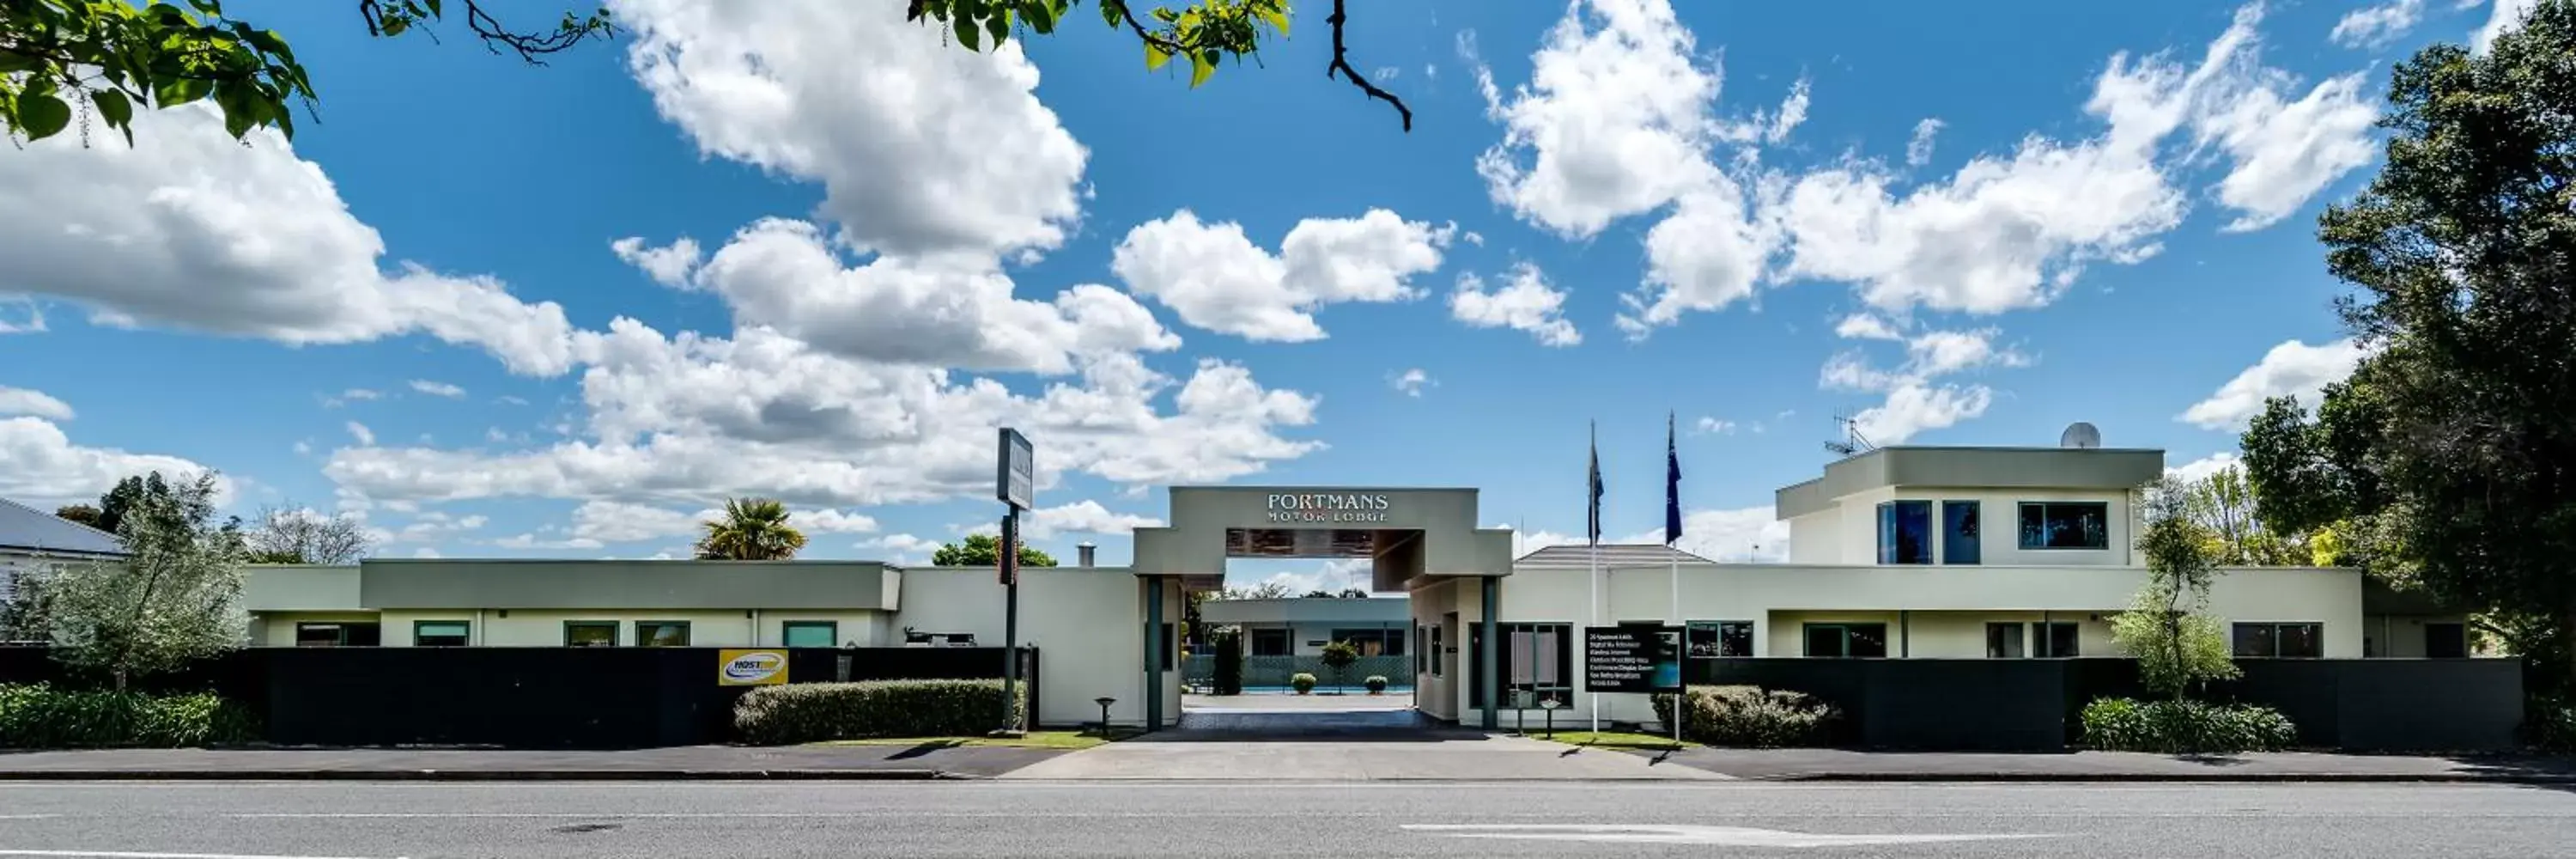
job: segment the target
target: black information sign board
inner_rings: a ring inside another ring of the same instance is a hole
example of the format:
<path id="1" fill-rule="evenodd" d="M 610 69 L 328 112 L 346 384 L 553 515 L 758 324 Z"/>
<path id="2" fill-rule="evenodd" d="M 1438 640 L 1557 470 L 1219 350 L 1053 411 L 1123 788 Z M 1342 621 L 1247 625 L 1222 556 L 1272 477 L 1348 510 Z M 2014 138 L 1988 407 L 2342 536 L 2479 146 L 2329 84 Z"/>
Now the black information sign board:
<path id="1" fill-rule="evenodd" d="M 1680 687 L 1680 664 L 1683 628 L 1631 626 L 1627 627 L 1586 627 L 1585 632 L 1585 691 L 1597 693 L 1652 693 L 1677 691 Z"/>

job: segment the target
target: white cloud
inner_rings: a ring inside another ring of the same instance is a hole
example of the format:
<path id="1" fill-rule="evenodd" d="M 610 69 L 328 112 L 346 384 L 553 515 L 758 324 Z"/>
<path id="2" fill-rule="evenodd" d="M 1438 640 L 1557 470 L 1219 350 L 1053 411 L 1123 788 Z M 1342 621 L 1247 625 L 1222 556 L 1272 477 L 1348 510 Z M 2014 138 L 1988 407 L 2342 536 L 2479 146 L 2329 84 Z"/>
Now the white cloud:
<path id="1" fill-rule="evenodd" d="M 649 247 L 641 237 L 626 237 L 612 241 L 611 250 L 618 258 L 642 270 L 655 281 L 665 286 L 680 288 L 688 285 L 690 277 L 703 262 L 703 252 L 694 240 L 684 236 L 667 245 Z"/>
<path id="2" fill-rule="evenodd" d="M 2519 29 L 2523 21 L 2539 4 L 2542 0 L 2493 0 L 2489 19 L 2471 36 L 2470 43 L 2475 51 L 2483 54 L 2498 37 L 2511 30 Z"/>
<path id="3" fill-rule="evenodd" d="M 1147 516 L 1112 512 L 1095 500 L 1085 500 L 1048 507 L 1031 509 L 1023 520 L 1021 527 L 1024 537 L 1030 539 L 1047 539 L 1062 534 L 1122 535 L 1141 527 L 1159 527 L 1165 524 L 1162 520 Z"/>
<path id="4" fill-rule="evenodd" d="M 442 554 L 434 548 L 425 546 L 417 548 L 411 553 L 410 557 L 417 559 L 433 559 L 442 557 Z"/>
<path id="5" fill-rule="evenodd" d="M 74 410 L 64 402 L 40 391 L 4 386 L 0 386 L 0 417 L 17 416 L 28 416 L 56 421 L 68 421 L 74 418 Z"/>
<path id="6" fill-rule="evenodd" d="M 2424 0 L 2391 0 L 2385 3 L 2352 10 L 2339 19 L 2329 35 L 2331 42 L 2349 48 L 2377 48 L 2386 46 L 2404 35 L 2420 22 L 2425 4 Z"/>
<path id="7" fill-rule="evenodd" d="M 2259 361 L 2227 382 L 2209 397 L 2189 407 L 2178 419 L 2207 429 L 2240 431 L 2260 412 L 2269 398 L 2292 396 L 2304 407 L 2313 408 L 2321 402 L 2325 386 L 2344 380 L 2370 351 L 2349 338 L 2311 347 L 2296 338 L 2271 347 Z"/>
<path id="8" fill-rule="evenodd" d="M 2187 482 L 2201 480 L 2226 469 L 2241 467 L 2241 457 L 2233 451 L 2222 451 L 2165 470 L 2168 476 Z"/>
<path id="9" fill-rule="evenodd" d="M 1136 295 L 1150 297 L 1169 307 L 1192 326 L 1260 341 L 1308 342 L 1327 336 L 1310 312 L 1333 303 L 1405 301 L 1420 296 L 1408 278 L 1437 269 L 1455 228 L 1406 221 L 1392 211 L 1373 208 L 1357 219 L 1306 218 L 1288 232 L 1276 256 L 1250 242 L 1237 222 L 1205 223 L 1187 209 L 1134 227 L 1115 249 L 1111 267 Z"/>
<path id="10" fill-rule="evenodd" d="M 2286 76 L 2267 76 L 2265 83 L 2248 88 L 2225 106 L 2195 122 L 2195 138 L 2218 144 L 2231 158 L 2235 167 L 2217 184 L 2219 202 L 2241 214 L 2224 228 L 2233 233 L 2265 228 L 2289 216 L 2336 179 L 2371 162 L 2378 152 L 2369 134 L 2378 118 L 2377 106 L 2361 94 L 2364 74 L 2355 73 L 2325 80 L 2295 101 L 2287 101 L 2275 84 L 2286 85 Z"/>
<path id="11" fill-rule="evenodd" d="M 1096 355 L 1177 348 L 1181 343 L 1130 296 L 1105 286 L 1084 284 L 1059 293 L 1051 303 L 1014 298 L 1013 285 L 995 259 L 954 255 L 926 258 L 881 257 L 858 267 L 845 267 L 820 226 L 800 221 L 767 218 L 743 228 L 696 271 L 691 282 L 725 297 L 739 326 L 767 326 L 819 349 L 864 360 L 989 370 L 1024 370 L 1052 374 L 1069 373 L 1078 359 Z"/>
<path id="12" fill-rule="evenodd" d="M 634 504 L 595 499 L 582 504 L 574 510 L 571 531 L 577 537 L 605 543 L 618 543 L 698 534 L 702 517 L 687 512 L 646 504 Z"/>
<path id="13" fill-rule="evenodd" d="M 584 537 L 562 538 L 545 538 L 533 533 L 523 533 L 490 541 L 490 545 L 501 548 L 516 549 L 547 549 L 551 550 L 574 549 L 598 549 L 604 546 L 599 540 Z"/>
<path id="14" fill-rule="evenodd" d="M 628 64 L 663 116 L 685 131 L 703 152 L 824 185 L 822 211 L 860 248 L 906 257 L 954 253 L 988 256 L 1016 248 L 1051 248 L 1060 244 L 1080 213 L 1077 190 L 1088 155 L 1033 93 L 1041 76 L 1014 41 L 982 53 L 958 50 L 944 30 L 905 22 L 901 5 L 804 0 L 746 3 L 713 0 L 614 0 L 612 10 L 633 35 Z M 973 109 L 925 110 L 924 105 L 971 105 Z"/>
<path id="15" fill-rule="evenodd" d="M 1682 524 L 1682 535 L 1674 548 L 1724 563 L 1783 563 L 1789 558 L 1790 536 L 1788 523 L 1777 519 L 1773 506 L 1766 506 L 1725 510 L 1686 510 Z M 1664 543 L 1664 530 L 1659 527 L 1620 541 L 1630 543 Z"/>
<path id="16" fill-rule="evenodd" d="M 35 505 L 92 501 L 123 478 L 157 471 L 169 479 L 209 471 L 207 466 L 176 456 L 131 453 L 120 449 L 76 446 L 57 424 L 41 416 L 0 417 L 0 496 Z M 225 498 L 232 495 L 231 481 L 218 477 L 218 493 Z"/>
<path id="17" fill-rule="evenodd" d="M 1963 386 L 1944 384 L 1936 387 L 1921 383 L 1904 383 L 1889 392 L 1883 404 L 1865 410 L 1853 416 L 1854 429 L 1875 444 L 1900 444 L 1922 431 L 1945 428 L 1982 415 L 1991 403 L 1992 391 L 1984 385 Z"/>
<path id="18" fill-rule="evenodd" d="M 855 548 L 868 549 L 884 549 L 892 554 L 886 560 L 910 563 L 926 563 L 931 555 L 942 545 L 939 541 L 923 538 L 907 533 L 894 533 L 862 540 L 853 544 Z"/>
<path id="19" fill-rule="evenodd" d="M 556 303 L 524 303 L 491 278 L 450 276 L 408 263 L 386 267 L 384 242 L 375 230 L 354 217 L 318 165 L 299 159 L 285 137 L 262 129 L 236 141 L 209 105 L 137 112 L 132 129 L 140 145 L 83 145 L 78 135 L 61 135 L 26 145 L 0 163 L 0 258 L 10 262 L 0 277 L 0 292 L 57 297 L 88 307 L 99 324 L 132 327 L 155 325 L 301 344 L 351 343 L 413 333 L 488 350 L 518 374 L 555 375 L 568 368 L 569 323 Z"/>
<path id="20" fill-rule="evenodd" d="M 1994 392 L 1986 385 L 1935 384 L 1941 377 L 1986 367 L 2025 367 L 2033 360 L 2016 350 L 1995 343 L 1998 332 L 1992 329 L 1927 331 L 1906 340 L 1907 359 L 1893 370 L 1876 368 L 1859 351 L 1846 351 L 1831 357 L 1820 373 L 1820 387 L 1885 394 L 1884 401 L 1853 416 L 1855 430 L 1875 444 L 1899 444 L 1926 430 L 1945 428 L 1982 415 L 1991 404 Z"/>
<path id="21" fill-rule="evenodd" d="M 1645 240 L 1648 261 L 1644 286 L 1621 297 L 1628 310 L 1614 320 L 1633 339 L 1642 338 L 1655 327 L 1674 324 L 1685 312 L 1718 310 L 1751 298 L 1767 264 L 1783 238 L 1773 218 L 1755 211 L 1756 206 L 1770 206 L 1782 188 L 1775 182 L 1756 190 L 1756 202 L 1748 204 L 1746 190 L 1730 177 L 1713 173 L 1699 189 L 1682 196 L 1670 215 L 1649 230 Z"/>
<path id="22" fill-rule="evenodd" d="M 1902 340 L 1902 335 L 1893 324 L 1883 317 L 1867 313 L 1856 313 L 1843 318 L 1835 327 L 1836 336 L 1848 339 Z"/>
<path id="23" fill-rule="evenodd" d="M 1543 345 L 1560 347 L 1578 345 L 1582 338 L 1573 324 L 1561 316 L 1568 292 L 1551 287 L 1536 265 L 1521 263 L 1512 268 L 1503 288 L 1487 291 L 1482 280 L 1471 273 L 1462 273 L 1450 298 L 1451 317 L 1474 327 L 1503 327 L 1528 332 Z"/>
<path id="24" fill-rule="evenodd" d="M 1513 529 L 1513 558 L 1518 559 L 1538 550 L 1559 545 L 1583 545 L 1583 536 L 1563 534 L 1545 530 L 1524 531 L 1508 524 L 1489 526 Z"/>
<path id="25" fill-rule="evenodd" d="M 1941 119 L 1928 117 L 1919 121 L 1915 126 L 1906 149 L 1906 163 L 1910 166 L 1922 166 L 1928 164 L 1933 153 L 1937 135 L 1945 124 Z"/>
<path id="26" fill-rule="evenodd" d="M 1531 80 L 1504 98 L 1480 62 L 1475 70 L 1491 116 L 1504 127 L 1504 138 L 1480 156 L 1477 166 L 1495 203 L 1509 207 L 1521 218 L 1569 237 L 1590 237 L 1617 219 L 1654 210 L 1707 183 L 1713 170 L 1708 163 L 1709 112 L 1718 94 L 1719 76 L 1696 61 L 1694 36 L 1680 24 L 1667 0 L 1581 0 L 1572 4 L 1532 58 Z M 1462 39 L 1462 52 L 1473 44 Z"/>
<path id="27" fill-rule="evenodd" d="M 478 530 L 488 524 L 489 518 L 483 515 L 455 516 L 441 511 L 429 511 L 418 514 L 398 529 L 370 528 L 369 533 L 379 544 L 416 543 L 431 542 L 455 535 Z"/>
<path id="28" fill-rule="evenodd" d="M 1702 415 L 1694 424 L 1694 432 L 1700 434 L 1733 434 L 1737 427 L 1735 422 Z"/>
<path id="29" fill-rule="evenodd" d="M 373 446 L 376 442 L 376 437 L 370 428 L 356 421 L 347 421 L 344 428 L 358 444 L 364 446 Z"/>
<path id="30" fill-rule="evenodd" d="M 1316 562 L 1311 569 L 1278 571 L 1247 582 L 1229 582 L 1230 587 L 1256 587 L 1267 584 L 1278 584 L 1290 597 L 1299 597 L 1318 591 L 1338 595 L 1348 588 L 1370 589 L 1371 561 L 1363 558 L 1353 559 L 1333 559 Z"/>
<path id="31" fill-rule="evenodd" d="M 1419 398 L 1426 387 L 1437 385 L 1422 368 L 1412 368 L 1390 376 L 1390 387 L 1407 396 Z"/>
<path id="32" fill-rule="evenodd" d="M 452 399 L 462 398 L 467 394 L 464 388 L 453 384 L 429 380 L 416 380 L 409 381 L 409 387 L 420 393 Z"/>

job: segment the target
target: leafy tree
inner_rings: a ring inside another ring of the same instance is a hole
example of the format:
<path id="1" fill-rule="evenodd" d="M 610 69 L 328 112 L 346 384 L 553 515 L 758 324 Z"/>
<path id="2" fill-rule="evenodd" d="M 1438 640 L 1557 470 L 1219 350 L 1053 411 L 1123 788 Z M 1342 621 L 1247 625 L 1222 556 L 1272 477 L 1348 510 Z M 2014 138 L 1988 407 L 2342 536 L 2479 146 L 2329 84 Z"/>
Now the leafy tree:
<path id="1" fill-rule="evenodd" d="M 309 509 L 291 506 L 270 506 L 258 513 L 257 524 L 246 536 L 246 561 L 250 563 L 339 565 L 354 563 L 368 554 L 374 544 L 363 524 L 353 516 L 343 515 L 324 516 Z"/>
<path id="2" fill-rule="evenodd" d="M 101 497 L 95 527 L 111 533 L 119 533 L 126 513 L 148 500 L 166 501 L 171 495 L 171 488 L 157 471 L 144 476 L 130 476 L 121 480 Z"/>
<path id="3" fill-rule="evenodd" d="M 101 510 L 96 506 L 85 504 L 74 504 L 60 507 L 54 512 L 57 517 L 87 526 L 112 532 L 111 528 L 102 527 Z"/>
<path id="4" fill-rule="evenodd" d="M 2344 324 L 2370 351 L 2346 382 L 2330 387 L 2313 417 L 2293 402 L 2273 401 L 2243 437 L 2248 471 L 2270 519 L 2295 527 L 2331 526 L 2355 552 L 2401 571 L 2446 601 L 2489 608 L 2497 616 L 2546 620 L 2560 642 L 2576 641 L 2576 411 L 2576 215 L 2576 124 L 2565 106 L 2576 103 L 2576 1 L 2544 0 L 2480 55 L 2447 43 L 2428 47 L 2394 68 L 2388 97 L 2386 167 L 2362 193 L 2320 216 L 2330 271 L 2361 289 L 2337 304 Z M 2562 658 L 2547 671 L 2560 686 L 2576 691 L 2576 662 Z"/>
<path id="5" fill-rule="evenodd" d="M 70 665 L 107 672 L 121 691 L 131 676 L 169 670 L 243 645 L 247 625 L 237 603 L 241 588 L 242 538 L 234 523 L 216 523 L 214 475 L 202 474 L 157 495 L 146 494 L 125 512 L 119 532 L 128 556 L 121 562 L 84 564 L 65 568 L 45 581 L 55 656 Z"/>
<path id="6" fill-rule="evenodd" d="M 1238 586 L 1228 587 L 1219 592 L 1210 599 L 1229 600 L 1281 599 L 1289 596 L 1288 588 L 1284 584 L 1273 581 L 1251 586 Z"/>
<path id="7" fill-rule="evenodd" d="M 2206 607 L 2208 589 L 2218 574 L 2218 560 L 2209 534 L 2192 518 L 2190 492 L 2170 477 L 2150 486 L 2141 496 L 2147 522 L 2136 543 L 2146 562 L 2148 580 L 2128 609 L 2115 618 L 2112 631 L 2116 644 L 2139 661 L 2142 682 L 2151 690 L 2182 701 L 2192 687 L 2211 680 L 2234 679 L 2238 674 L 2226 639 L 2215 620 L 2201 613 Z"/>
<path id="8" fill-rule="evenodd" d="M 933 564 L 941 566 L 964 566 L 999 567 L 1000 540 L 993 535 L 973 534 L 958 542 L 945 544 L 933 553 Z M 1049 555 L 1024 542 L 1017 549 L 1021 567 L 1056 567 L 1058 562 Z"/>
<path id="9" fill-rule="evenodd" d="M 1140 42 L 1147 70 L 1160 70 L 1177 57 L 1189 63 L 1191 88 L 1207 82 L 1221 62 L 1257 58 L 1261 42 L 1273 35 L 1284 39 L 1289 34 L 1291 9 L 1287 0 L 1200 0 L 1184 8 L 1158 7 L 1140 16 L 1131 0 L 1096 0 L 1095 6 L 1108 27 L 1125 30 Z M 1079 0 L 908 0 L 908 19 L 927 25 L 947 26 L 954 34 L 957 46 L 978 51 L 986 40 L 998 48 L 1015 31 L 1051 35 Z M 1326 65 L 1327 77 L 1345 80 L 1367 98 L 1385 102 L 1397 112 L 1403 130 L 1410 132 L 1413 112 L 1401 98 L 1375 84 L 1349 62 L 1345 36 L 1347 0 L 1332 0 L 1332 10 L 1325 20 L 1330 30 L 1331 58 Z"/>
<path id="10" fill-rule="evenodd" d="M 1369 593 L 1365 590 L 1357 587 L 1348 587 L 1339 592 L 1338 598 L 1361 599 L 1369 598 Z"/>
<path id="11" fill-rule="evenodd" d="M 306 71 L 280 34 L 228 16 L 217 0 L 187 0 L 185 8 L 167 1 L 140 5 L 119 0 L 0 0 L 0 132 L 13 139 L 40 140 L 64 131 L 78 118 L 85 136 L 92 116 L 132 141 L 131 119 L 137 110 L 209 102 L 223 115 L 228 132 L 237 138 L 266 126 L 291 137 L 294 131 L 293 101 L 310 108 L 318 97 Z M 554 29 L 521 31 L 503 25 L 479 0 L 355 0 L 356 11 L 372 36 L 391 37 L 428 30 L 459 4 L 470 31 L 494 52 L 508 51 L 533 64 L 590 38 L 612 35 L 616 29 L 605 7 L 585 15 L 566 12 Z"/>
<path id="12" fill-rule="evenodd" d="M 787 523 L 790 515 L 781 501 L 762 498 L 729 498 L 717 519 L 701 522 L 705 533 L 696 545 L 696 558 L 703 560 L 791 560 L 806 544 L 806 536 Z"/>
<path id="13" fill-rule="evenodd" d="M 1334 641 L 1325 645 L 1320 652 L 1320 660 L 1333 673 L 1337 692 L 1347 685 L 1346 674 L 1349 668 L 1359 660 L 1360 652 L 1356 646 L 1347 641 Z"/>
<path id="14" fill-rule="evenodd" d="M 2256 497 L 2241 468 L 2233 465 L 2181 486 L 2186 516 L 2210 539 L 2217 564 L 2238 566 L 2289 566 L 2315 563 L 2304 539 L 2269 528 L 2258 514 Z"/>
<path id="15" fill-rule="evenodd" d="M 1335 597 L 1334 593 L 1330 591 L 1322 589 L 1316 589 L 1303 594 L 1301 598 L 1312 599 L 1329 599 Z"/>

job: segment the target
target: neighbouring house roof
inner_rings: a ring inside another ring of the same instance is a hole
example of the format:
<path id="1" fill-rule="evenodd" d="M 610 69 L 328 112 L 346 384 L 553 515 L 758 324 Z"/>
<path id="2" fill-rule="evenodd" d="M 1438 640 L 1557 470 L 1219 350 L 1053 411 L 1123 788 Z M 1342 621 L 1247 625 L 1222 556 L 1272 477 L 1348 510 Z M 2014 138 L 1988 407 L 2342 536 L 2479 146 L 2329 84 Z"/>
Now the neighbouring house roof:
<path id="1" fill-rule="evenodd" d="M 1521 557 L 1514 562 L 1514 568 L 1586 568 L 1594 565 L 1596 550 L 1598 566 L 1603 568 L 1624 567 L 1661 566 L 1677 563 L 1700 564 L 1716 563 L 1707 558 L 1659 544 L 1601 544 L 1596 547 L 1577 544 L 1544 547 Z"/>
<path id="2" fill-rule="evenodd" d="M 125 554 L 121 542 L 115 535 L 52 515 L 7 499 L 0 499 L 0 550 L 12 550 L 21 552 L 89 556 L 121 556 Z"/>

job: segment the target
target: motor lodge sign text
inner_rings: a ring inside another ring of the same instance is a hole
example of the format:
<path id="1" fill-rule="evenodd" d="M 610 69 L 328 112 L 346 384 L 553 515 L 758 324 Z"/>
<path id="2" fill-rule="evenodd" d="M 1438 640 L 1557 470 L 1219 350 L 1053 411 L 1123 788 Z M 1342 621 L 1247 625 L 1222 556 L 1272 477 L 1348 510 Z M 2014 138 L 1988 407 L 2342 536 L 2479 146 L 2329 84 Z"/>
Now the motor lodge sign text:
<path id="1" fill-rule="evenodd" d="M 1268 521 L 1280 523 L 1384 523 L 1389 521 L 1389 497 L 1381 493 L 1275 493 L 1266 496 L 1266 509 Z"/>

